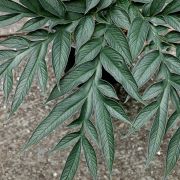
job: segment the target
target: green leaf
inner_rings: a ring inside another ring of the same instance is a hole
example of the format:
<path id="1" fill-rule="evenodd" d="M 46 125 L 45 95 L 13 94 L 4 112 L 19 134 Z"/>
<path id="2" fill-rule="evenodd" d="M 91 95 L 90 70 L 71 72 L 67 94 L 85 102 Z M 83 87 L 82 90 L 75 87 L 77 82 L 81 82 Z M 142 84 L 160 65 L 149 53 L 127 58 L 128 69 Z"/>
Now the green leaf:
<path id="1" fill-rule="evenodd" d="M 38 62 L 42 59 L 44 59 L 47 51 L 47 44 L 41 44 L 43 45 L 39 45 L 35 47 L 34 47 L 31 55 L 25 67 L 23 72 L 22 73 L 17 86 L 15 94 L 13 100 L 11 108 L 11 114 L 15 112 L 23 101 L 28 92 L 29 92 L 33 79 L 38 66 Z"/>
<path id="2" fill-rule="evenodd" d="M 66 31 L 63 29 L 61 29 L 57 34 L 54 40 L 53 46 L 52 49 L 52 63 L 53 67 L 57 82 L 59 83 L 60 80 L 63 74 L 65 69 L 68 62 L 69 56 L 71 49 L 71 37 L 70 33 Z"/>
<path id="3" fill-rule="evenodd" d="M 171 87 L 171 95 L 170 93 L 171 99 L 171 103 L 172 101 L 174 108 L 178 111 L 176 112 L 180 113 L 180 95 L 179 97 L 178 91 L 175 91 L 177 90 L 173 87 Z"/>
<path id="4" fill-rule="evenodd" d="M 131 65 L 132 59 L 132 58 L 129 45 L 127 40 L 124 34 L 121 30 L 116 27 L 111 25 L 112 26 L 108 26 L 108 27 L 105 34 L 105 38 L 109 45 L 123 56 L 126 62 Z"/>
<path id="5" fill-rule="evenodd" d="M 95 92 L 95 112 L 96 122 L 99 134 L 100 137 L 102 150 L 105 158 L 106 162 L 110 175 L 111 175 L 114 159 L 114 137 L 112 121 L 109 113 L 104 105 L 102 100 L 98 92 Z"/>
<path id="6" fill-rule="evenodd" d="M 179 127 L 171 139 L 169 144 L 168 147 L 166 162 L 166 167 L 165 176 L 169 175 L 175 166 L 180 156 L 180 129 Z"/>
<path id="7" fill-rule="evenodd" d="M 113 2 L 113 0 L 100 0 L 100 2 L 98 6 L 98 11 L 99 11 L 106 8 L 112 4 Z"/>
<path id="8" fill-rule="evenodd" d="M 79 141 L 73 148 L 68 157 L 66 161 L 66 163 L 61 176 L 60 180 L 72 180 L 75 175 L 76 172 L 78 168 L 80 159 L 81 149 L 81 141 Z"/>
<path id="9" fill-rule="evenodd" d="M 98 83 L 98 88 L 100 91 L 102 93 L 106 96 L 111 98 L 118 99 L 116 92 L 113 86 L 108 82 L 104 80 L 100 80 Z"/>
<path id="10" fill-rule="evenodd" d="M 126 65 L 122 56 L 116 51 L 109 47 L 105 47 L 101 52 L 100 57 L 101 62 L 106 71 L 112 75 L 119 83 L 121 83 L 124 88 L 131 96 L 139 101 L 141 101 L 141 99 L 138 93 L 138 88 L 136 83 L 131 73 Z"/>
<path id="11" fill-rule="evenodd" d="M 18 53 L 17 51 L 11 50 L 0 50 L 0 61 L 2 61 L 14 58 Z"/>
<path id="12" fill-rule="evenodd" d="M 57 85 L 54 87 L 47 101 L 50 101 L 67 93 L 79 85 L 85 82 L 95 73 L 96 67 L 96 62 L 93 61 L 91 62 L 84 63 L 78 66 L 76 66 L 66 74 L 62 80 L 60 82 L 59 86 L 61 87 L 59 92 Z"/>
<path id="13" fill-rule="evenodd" d="M 168 130 L 172 128 L 176 122 L 178 122 L 180 119 L 178 121 L 178 119 L 180 115 L 180 113 L 179 115 L 177 111 L 176 111 L 169 117 L 166 127 L 166 132 L 167 134 Z"/>
<path id="14" fill-rule="evenodd" d="M 12 91 L 13 85 L 13 75 L 12 70 L 7 69 L 5 73 L 4 81 L 3 86 L 4 96 L 5 94 L 5 100 L 7 101 L 8 98 L 11 91 Z"/>
<path id="15" fill-rule="evenodd" d="M 76 64 L 80 65 L 81 64 L 95 59 L 100 52 L 100 51 L 102 47 L 102 39 L 100 38 L 96 39 L 92 39 L 86 43 L 86 44 L 81 47 L 76 56 Z"/>
<path id="16" fill-rule="evenodd" d="M 177 45 L 176 48 L 176 58 L 177 56 L 180 60 L 180 45 Z"/>
<path id="17" fill-rule="evenodd" d="M 82 143 L 85 156 L 87 165 L 91 174 L 91 175 L 93 178 L 95 180 L 97 179 L 97 160 L 95 151 L 93 147 L 86 137 L 85 136 L 82 140 Z"/>
<path id="18" fill-rule="evenodd" d="M 38 68 L 37 72 L 38 76 L 39 84 L 42 91 L 43 92 L 47 91 L 46 90 L 47 83 L 48 79 L 48 72 L 47 65 L 45 59 L 46 58 L 42 58 L 38 63 Z"/>
<path id="19" fill-rule="evenodd" d="M 108 98 L 104 98 L 104 102 L 105 106 L 111 115 L 112 116 L 117 119 L 126 123 L 131 124 L 131 123 L 128 116 L 127 115 L 125 111 L 121 105 L 121 104 L 114 100 Z"/>
<path id="20" fill-rule="evenodd" d="M 162 81 L 160 82 L 154 83 L 154 84 L 149 86 L 146 90 L 143 95 L 143 100 L 150 100 L 156 97 L 163 92 L 163 87 L 164 83 Z"/>
<path id="21" fill-rule="evenodd" d="M 39 1 L 40 0 L 29 0 L 31 1 L 27 0 L 20 0 L 20 3 L 27 7 L 28 9 L 36 13 L 38 13 L 42 11 L 42 7 Z"/>
<path id="22" fill-rule="evenodd" d="M 23 14 L 19 14 L 15 13 L 13 14 L 1 15 L 0 18 L 0 28 L 13 24 L 17 22 L 22 19 L 24 15 Z"/>
<path id="23" fill-rule="evenodd" d="M 71 146 L 76 143 L 77 143 L 77 142 L 80 138 L 80 132 L 72 132 L 74 133 L 67 134 L 60 140 L 50 152 L 53 152 L 54 151 L 66 149 L 67 147 Z"/>
<path id="24" fill-rule="evenodd" d="M 66 10 L 71 12 L 82 13 L 84 14 L 86 9 L 86 1 L 84 0 L 72 0 L 74 1 L 70 1 L 64 2 L 64 3 L 66 7 Z"/>
<path id="25" fill-rule="evenodd" d="M 164 16 L 164 19 L 166 22 L 168 24 L 173 28 L 179 32 L 180 32 L 180 18 L 176 16 L 171 16 L 173 15 L 169 16 L 171 15 L 167 16 Z"/>
<path id="26" fill-rule="evenodd" d="M 133 75 L 139 87 L 142 87 L 154 74 L 158 69 L 160 66 L 162 60 L 161 59 L 161 55 L 160 57 L 159 51 L 153 51 L 143 56 L 143 57 L 137 64 L 134 68 L 133 71 Z"/>
<path id="27" fill-rule="evenodd" d="M 169 54 L 165 54 L 164 59 L 164 61 L 167 66 L 172 72 L 180 75 L 180 59 L 178 59 L 178 58 L 174 56 Z"/>
<path id="28" fill-rule="evenodd" d="M 122 8 L 126 10 L 128 13 L 128 9 L 130 5 L 130 1 L 128 0 L 117 0 L 117 6 Z"/>
<path id="29" fill-rule="evenodd" d="M 31 137 L 25 145 L 24 149 L 25 149 L 32 145 L 37 143 L 42 139 L 48 135 L 55 129 L 60 125 L 66 120 L 68 119 L 80 109 L 86 98 L 87 94 L 87 90 L 83 88 L 69 96 L 56 105 L 50 113 L 38 126 L 35 130 Z"/>
<path id="30" fill-rule="evenodd" d="M 82 122 L 89 120 L 91 117 L 91 116 L 93 109 L 93 100 L 92 102 L 93 96 L 92 92 L 91 90 L 88 94 L 87 100 L 85 102 L 82 107 L 79 119 L 82 119 Z M 90 81 L 92 81 L 91 79 Z"/>
<path id="31" fill-rule="evenodd" d="M 0 3 L 0 10 L 1 12 L 16 13 L 31 13 L 31 11 L 30 11 L 18 3 L 15 2 L 11 0 L 1 0 Z"/>
<path id="32" fill-rule="evenodd" d="M 169 33 L 165 35 L 165 39 L 170 43 L 175 43 L 180 44 L 180 32 L 174 31 L 173 31 L 169 32 Z"/>
<path id="33" fill-rule="evenodd" d="M 30 41 L 28 39 L 18 36 L 14 36 L 10 37 L 4 40 L 5 41 L 0 41 L 0 45 L 5 47 L 19 49 L 24 49 L 29 47 L 30 45 Z"/>
<path id="34" fill-rule="evenodd" d="M 149 143 L 148 151 L 147 164 L 149 164 L 152 159 L 153 159 L 160 147 L 161 142 L 165 134 L 166 124 L 167 124 L 168 108 L 169 97 L 170 93 L 170 89 L 169 85 L 167 85 L 162 95 L 161 100 L 159 104 L 159 108 L 157 113 L 153 124 L 150 132 Z"/>
<path id="35" fill-rule="evenodd" d="M 140 128 L 144 126 L 147 122 L 151 120 L 157 111 L 158 107 L 158 103 L 155 101 L 144 107 L 143 107 L 136 117 L 134 121 L 130 130 L 129 129 L 129 134 L 136 132 L 134 131 L 139 131 Z"/>
<path id="36" fill-rule="evenodd" d="M 150 7 L 150 15 L 153 16 L 159 13 L 162 9 L 166 3 L 167 0 L 153 0 Z"/>
<path id="37" fill-rule="evenodd" d="M 5 51 L 0 51 L 0 56 L 1 55 L 5 56 L 3 57 L 2 59 L 3 61 L 3 58 L 5 59 L 5 58 L 9 60 L 4 63 L 0 65 L 0 76 L 6 69 L 10 69 L 9 70 L 14 68 L 19 65 L 19 64 L 22 60 L 23 59 L 28 59 L 30 54 L 32 53 L 32 48 L 28 49 L 22 52 L 23 51 L 17 52 L 15 53 L 17 53 L 15 57 L 11 58 L 11 59 L 7 57 L 12 55 L 14 56 L 12 51 L 10 50 L 11 51 L 9 55 L 9 51 L 8 53 L 6 49 Z M 2 52 L 2 55 L 1 53 Z"/>
<path id="38" fill-rule="evenodd" d="M 40 17 L 35 17 L 37 18 L 33 18 L 27 21 L 20 30 L 21 31 L 25 32 L 34 31 L 41 28 L 42 27 L 46 24 L 48 20 L 46 18 Z"/>
<path id="39" fill-rule="evenodd" d="M 175 74 L 171 74 L 170 79 L 170 84 L 176 89 L 178 90 L 176 91 L 180 91 L 180 80 L 179 75 Z"/>
<path id="40" fill-rule="evenodd" d="M 130 26 L 130 20 L 129 16 L 125 10 L 119 7 L 115 6 L 111 9 L 110 14 L 110 16 L 112 20 L 117 27 L 122 28 L 128 30 Z"/>
<path id="41" fill-rule="evenodd" d="M 59 17 L 63 17 L 65 13 L 65 9 L 64 4 L 60 1 L 62 0 L 39 0 L 39 1 L 44 9 L 48 11 L 52 14 Z"/>
<path id="42" fill-rule="evenodd" d="M 28 33 L 27 36 L 29 39 L 37 41 L 38 40 L 44 40 L 48 38 L 50 36 L 48 35 L 52 35 L 46 30 L 42 29 L 39 29 Z"/>
<path id="43" fill-rule="evenodd" d="M 2 75 L 8 68 L 12 62 L 14 60 L 10 59 L 9 60 L 0 65 L 0 75 Z"/>
<path id="44" fill-rule="evenodd" d="M 135 18 L 140 17 L 138 18 L 142 18 L 142 15 L 138 7 L 133 4 L 131 4 L 128 9 L 128 13 L 131 20 L 131 22 L 133 22 Z"/>
<path id="45" fill-rule="evenodd" d="M 93 34 L 93 38 L 98 38 L 102 36 L 103 36 L 106 31 L 106 24 L 98 23 L 95 27 L 94 33 Z"/>
<path id="46" fill-rule="evenodd" d="M 91 138 L 96 144 L 97 146 L 99 144 L 98 135 L 96 128 L 93 123 L 89 120 L 86 120 L 84 124 L 85 125 L 85 129 L 88 134 Z"/>
<path id="47" fill-rule="evenodd" d="M 132 23 L 128 33 L 128 37 L 130 48 L 132 54 L 132 58 L 135 59 L 141 52 L 144 46 L 144 44 L 146 40 L 149 30 L 150 26 L 148 22 L 139 17 L 138 17 L 134 19 Z"/>
<path id="48" fill-rule="evenodd" d="M 93 8 L 98 4 L 100 0 L 86 0 L 86 13 Z"/>
<path id="49" fill-rule="evenodd" d="M 83 17 L 79 23 L 79 24 L 76 29 L 75 31 L 76 45 L 76 51 L 78 51 L 80 47 L 86 43 L 88 41 L 89 41 L 94 31 L 95 25 L 95 24 L 94 20 L 92 16 L 87 16 Z"/>
<path id="50" fill-rule="evenodd" d="M 175 13 L 180 11 L 180 1 L 178 0 L 173 0 L 172 2 L 167 5 L 163 11 L 163 14 L 170 14 Z"/>

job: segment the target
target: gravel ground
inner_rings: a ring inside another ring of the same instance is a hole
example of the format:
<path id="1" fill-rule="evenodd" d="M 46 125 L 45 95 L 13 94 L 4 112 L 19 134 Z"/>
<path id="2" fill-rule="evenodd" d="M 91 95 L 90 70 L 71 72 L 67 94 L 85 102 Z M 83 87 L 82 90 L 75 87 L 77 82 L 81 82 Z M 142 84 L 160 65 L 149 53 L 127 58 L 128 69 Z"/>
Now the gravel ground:
<path id="1" fill-rule="evenodd" d="M 52 108 L 54 103 L 44 105 L 45 97 L 41 95 L 35 83 L 34 84 L 31 91 L 27 97 L 24 103 L 16 114 L 9 120 L 6 120 L 8 108 L 3 105 L 3 95 L 1 90 L 0 93 L 0 180 L 55 180 L 59 179 L 59 175 L 61 172 L 70 149 L 65 151 L 55 153 L 49 156 L 47 152 L 67 131 L 65 125 L 58 129 L 38 145 L 34 146 L 29 150 L 23 153 L 19 152 L 22 146 L 30 136 L 34 129 Z M 137 134 L 126 139 L 121 139 L 122 135 L 126 133 L 128 127 L 124 124 L 120 122 L 114 121 L 116 145 L 116 152 L 113 173 L 113 180 L 161 180 L 163 175 L 163 163 L 167 147 L 167 143 L 169 139 L 168 135 L 165 140 L 166 143 L 161 148 L 156 158 L 152 163 L 149 168 L 145 168 L 146 153 L 147 149 L 146 149 L 150 124 L 145 127 Z M 86 166 L 84 157 L 82 156 L 79 170 L 74 180 L 90 180 L 92 179 L 89 174 Z M 99 151 L 97 151 L 98 155 L 99 173 L 99 180 L 104 180 L 108 179 L 107 173 L 102 156 Z M 134 116 L 140 108 L 135 102 L 132 102 L 126 107 L 131 116 Z M 179 162 L 169 179 L 170 180 L 180 180 L 180 164 Z M 22 25 L 20 23 L 15 26 L 4 29 L 0 29 L 0 35 L 9 33 L 14 31 Z M 52 87 L 53 81 L 49 85 L 49 90 Z M 52 72 L 50 76 L 53 80 Z M 18 78 L 17 73 L 14 77 Z"/>

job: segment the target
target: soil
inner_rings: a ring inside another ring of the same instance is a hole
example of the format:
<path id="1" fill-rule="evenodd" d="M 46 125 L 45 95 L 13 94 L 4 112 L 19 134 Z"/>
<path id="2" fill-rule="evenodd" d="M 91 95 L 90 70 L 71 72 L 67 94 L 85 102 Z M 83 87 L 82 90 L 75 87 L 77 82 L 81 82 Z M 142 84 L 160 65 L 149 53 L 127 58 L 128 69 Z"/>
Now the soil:
<path id="1" fill-rule="evenodd" d="M 0 180 L 58 180 L 61 173 L 70 149 L 52 154 L 53 155 L 48 155 L 47 151 L 69 130 L 64 125 L 51 134 L 48 138 L 44 139 L 40 144 L 34 146 L 23 154 L 20 149 L 30 136 L 35 128 L 48 113 L 52 108 L 55 102 L 48 104 L 44 104 L 46 96 L 42 96 L 35 82 L 30 92 L 25 101 L 16 114 L 7 120 L 8 111 L 10 104 L 4 107 L 3 99 L 2 86 L 0 92 Z M 128 128 L 125 124 L 115 120 L 114 123 L 116 147 L 115 161 L 113 171 L 113 180 L 161 180 L 163 176 L 164 163 L 167 146 L 171 133 L 166 137 L 162 146 L 155 159 L 147 169 L 145 165 L 149 131 L 151 123 L 149 123 L 146 127 L 142 128 L 140 132 L 126 139 L 121 138 L 127 131 Z M 74 180 L 90 180 L 92 179 L 87 169 L 84 157 L 82 156 L 80 166 Z M 98 154 L 99 180 L 104 180 L 108 179 L 107 170 L 104 163 L 103 158 L 99 151 L 97 151 Z M 125 108 L 129 112 L 131 117 L 135 116 L 140 109 L 140 105 L 133 101 L 130 101 Z M 180 163 L 178 163 L 172 174 L 169 178 L 169 180 L 180 180 Z M 6 34 L 10 32 L 13 32 L 21 26 L 21 22 L 15 26 L 0 29 L 0 34 Z M 49 74 L 52 80 L 48 86 L 48 90 L 52 89 L 54 81 L 52 73 Z M 18 80 L 18 75 L 15 73 L 15 79 Z M 22 67 L 17 70 L 21 71 Z"/>

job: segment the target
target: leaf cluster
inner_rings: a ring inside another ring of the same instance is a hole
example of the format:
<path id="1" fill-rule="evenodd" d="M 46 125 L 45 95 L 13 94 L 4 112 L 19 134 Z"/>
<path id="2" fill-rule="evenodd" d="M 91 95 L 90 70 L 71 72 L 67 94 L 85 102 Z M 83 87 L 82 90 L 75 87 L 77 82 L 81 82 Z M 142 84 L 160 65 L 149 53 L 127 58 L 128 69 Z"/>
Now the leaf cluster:
<path id="1" fill-rule="evenodd" d="M 180 0 L 77 0 L 19 0 L 18 3 L 12 0 L 0 0 L 0 11 L 4 13 L 0 17 L 0 27 L 2 28 L 24 19 L 24 23 L 17 35 L 10 36 L 0 41 L 0 46 L 6 47 L 0 53 L 0 75 L 3 79 L 3 89 L 6 102 L 12 90 L 14 81 L 13 74 L 17 66 L 24 60 L 25 65 L 17 84 L 11 107 L 11 115 L 17 110 L 30 90 L 33 80 L 37 77 L 41 90 L 45 93 L 48 80 L 48 71 L 46 59 L 48 48 L 51 48 L 52 55 L 51 62 L 56 79 L 56 83 L 47 100 L 50 101 L 66 95 L 52 110 L 49 114 L 38 126 L 26 144 L 25 149 L 32 145 L 36 144 L 75 114 L 78 114 L 78 118 L 73 120 L 68 126 L 73 132 L 67 134 L 53 147 L 51 151 L 61 150 L 74 145 L 68 157 L 60 179 L 62 180 L 73 179 L 79 164 L 82 149 L 84 153 L 89 171 L 93 179 L 97 179 L 97 159 L 94 145 L 101 149 L 111 178 L 113 167 L 115 148 L 113 119 L 119 120 L 130 125 L 129 135 L 137 131 L 149 121 L 153 120 L 150 132 L 147 159 L 147 165 L 151 162 L 159 150 L 164 137 L 172 127 L 176 130 L 169 143 L 166 160 L 165 177 L 170 174 L 179 158 L 180 150 L 180 129 L 178 125 L 180 118 L 180 18 Z M 122 85 L 130 97 L 143 104 L 144 106 L 132 122 L 118 99 L 115 89 L 110 83 L 102 79 L 103 70 L 112 75 L 116 81 Z M 75 64 L 69 71 L 65 72 L 69 59 L 70 52 L 72 47 L 76 48 Z M 175 111 L 171 114 L 167 113 L 171 102 Z"/>

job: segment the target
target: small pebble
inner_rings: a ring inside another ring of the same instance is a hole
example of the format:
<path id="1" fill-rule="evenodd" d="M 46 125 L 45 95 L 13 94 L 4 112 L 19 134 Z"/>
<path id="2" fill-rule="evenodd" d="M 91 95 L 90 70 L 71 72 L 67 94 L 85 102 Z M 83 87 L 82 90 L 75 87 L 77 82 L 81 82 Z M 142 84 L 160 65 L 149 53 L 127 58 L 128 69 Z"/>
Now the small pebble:
<path id="1" fill-rule="evenodd" d="M 58 175 L 55 171 L 53 174 L 53 177 L 57 177 Z"/>

